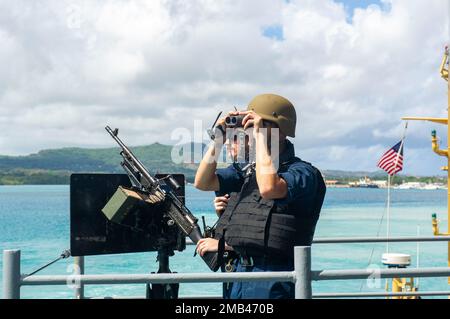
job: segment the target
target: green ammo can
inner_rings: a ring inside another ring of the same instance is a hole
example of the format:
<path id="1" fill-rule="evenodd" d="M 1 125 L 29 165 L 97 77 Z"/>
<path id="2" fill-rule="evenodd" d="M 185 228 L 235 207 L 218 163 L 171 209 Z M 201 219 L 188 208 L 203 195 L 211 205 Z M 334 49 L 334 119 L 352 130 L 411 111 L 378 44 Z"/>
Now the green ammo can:
<path id="1" fill-rule="evenodd" d="M 112 222 L 121 223 L 130 212 L 136 207 L 137 203 L 144 200 L 139 193 L 129 189 L 119 186 L 117 190 L 111 198 L 103 208 L 102 211 L 105 216 Z"/>

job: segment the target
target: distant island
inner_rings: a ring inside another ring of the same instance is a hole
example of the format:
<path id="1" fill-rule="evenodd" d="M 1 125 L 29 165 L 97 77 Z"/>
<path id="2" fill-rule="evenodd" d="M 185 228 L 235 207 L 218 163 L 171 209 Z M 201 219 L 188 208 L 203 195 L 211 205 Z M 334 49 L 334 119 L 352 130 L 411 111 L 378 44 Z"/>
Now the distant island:
<path id="1" fill-rule="evenodd" d="M 0 185 L 60 185 L 69 184 L 70 176 L 73 173 L 123 173 L 120 163 L 121 157 L 118 152 L 118 148 L 103 148 L 99 149 L 81 148 L 63 148 L 51 150 L 43 150 L 35 154 L 23 156 L 0 156 Z M 193 182 L 198 164 L 176 164 L 171 161 L 172 146 L 156 143 L 151 145 L 131 147 L 135 154 L 152 173 L 177 173 L 185 175 L 187 182 Z M 386 180 L 386 174 L 381 171 L 375 172 L 353 172 L 334 170 L 322 170 L 324 178 L 337 184 L 347 184 L 358 181 L 362 178 L 369 178 L 379 180 Z M 406 182 L 435 183 L 445 183 L 447 178 L 439 176 L 431 177 L 400 176 L 395 178 L 394 183 L 399 184 Z M 203 148 L 196 148 L 191 144 L 191 154 L 194 154 L 194 150 Z"/>
<path id="2" fill-rule="evenodd" d="M 73 173 L 123 173 L 123 169 L 120 165 L 122 158 L 119 154 L 119 148 L 112 148 L 93 149 L 85 148 L 65 148 L 50 150 L 43 150 L 35 154 L 24 156 L 0 156 L 0 185 L 50 185 L 69 184 L 70 176 Z M 193 181 L 197 165 L 190 164 L 174 164 L 171 159 L 172 146 L 157 143 L 147 146 L 141 146 L 131 147 L 134 153 L 152 173 L 176 173 L 185 174 L 187 181 Z"/>

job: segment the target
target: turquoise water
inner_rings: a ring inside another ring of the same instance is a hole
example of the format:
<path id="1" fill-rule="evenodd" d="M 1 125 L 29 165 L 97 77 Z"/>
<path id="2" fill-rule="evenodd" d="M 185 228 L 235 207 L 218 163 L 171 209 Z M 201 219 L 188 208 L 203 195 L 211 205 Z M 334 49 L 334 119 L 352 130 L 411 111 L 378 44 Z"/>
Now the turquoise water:
<path id="1" fill-rule="evenodd" d="M 58 256 L 62 250 L 69 248 L 69 186 L 0 186 L 0 250 L 9 249 L 22 249 L 22 273 L 28 273 Z M 380 229 L 382 237 L 386 232 L 385 218 L 380 228 L 380 220 L 385 211 L 386 190 L 376 189 L 328 189 L 326 198 L 316 233 L 316 237 L 365 236 L 376 236 Z M 416 236 L 419 225 L 421 236 L 432 236 L 430 219 L 431 213 L 436 212 L 442 221 L 441 229 L 446 229 L 446 190 L 429 191 L 421 190 L 392 190 L 391 236 Z M 373 250 L 372 267 L 380 266 L 381 255 L 385 250 L 385 244 L 313 245 L 313 269 L 345 269 L 366 268 Z M 135 273 L 147 273 L 157 270 L 156 253 L 129 254 L 86 257 L 86 274 Z M 198 191 L 189 185 L 187 191 L 187 204 L 197 217 L 205 215 L 210 225 L 216 220 L 212 205 L 213 194 Z M 379 283 L 379 287 L 367 286 L 365 281 L 355 280 L 353 281 L 339 281 L 317 282 L 313 284 L 313 292 L 348 292 L 369 291 L 383 291 L 384 281 Z M 126 285 L 104 286 L 86 286 L 85 292 L 87 296 L 95 297 L 106 296 L 136 296 L 145 294 L 145 285 Z M 420 248 L 420 267 L 446 266 L 447 243 L 421 243 Z M 172 270 L 181 273 L 209 271 L 199 257 L 193 258 L 194 246 L 189 246 L 186 251 L 176 254 L 170 261 Z M 57 286 L 43 287 L 22 287 L 22 298 L 72 298 L 74 291 L 66 286 Z M 180 288 L 180 295 L 221 295 L 221 284 L 183 284 Z M 447 278 L 420 280 L 420 290 L 448 290 Z M 39 274 L 71 274 L 71 260 L 62 260 Z M 409 253 L 413 256 L 413 266 L 416 267 L 416 243 L 390 244 L 390 251 Z M 3 280 L 0 272 L 0 285 Z"/>

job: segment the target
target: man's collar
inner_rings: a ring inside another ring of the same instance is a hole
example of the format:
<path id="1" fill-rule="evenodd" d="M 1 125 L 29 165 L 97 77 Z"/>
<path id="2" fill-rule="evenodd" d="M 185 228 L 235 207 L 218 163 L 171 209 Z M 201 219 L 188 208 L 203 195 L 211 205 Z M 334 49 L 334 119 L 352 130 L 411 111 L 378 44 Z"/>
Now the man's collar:
<path id="1" fill-rule="evenodd" d="M 280 164 L 288 162 L 292 160 L 295 156 L 295 150 L 293 145 L 290 141 L 286 139 L 285 142 L 285 147 L 282 153 L 280 154 L 279 161 Z"/>

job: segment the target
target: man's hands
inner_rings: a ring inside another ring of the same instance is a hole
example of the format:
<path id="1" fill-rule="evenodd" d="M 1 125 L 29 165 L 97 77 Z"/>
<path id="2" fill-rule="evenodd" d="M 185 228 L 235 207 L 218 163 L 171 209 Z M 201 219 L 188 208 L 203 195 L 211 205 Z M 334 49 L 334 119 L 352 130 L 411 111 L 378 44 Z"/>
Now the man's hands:
<path id="1" fill-rule="evenodd" d="M 246 111 L 244 112 L 240 112 L 237 114 L 241 115 L 245 115 L 245 116 L 243 120 L 244 131 L 248 128 L 253 127 L 254 129 L 254 133 L 258 133 L 259 129 L 263 127 L 263 118 L 259 115 L 253 111 Z"/>
<path id="2" fill-rule="evenodd" d="M 227 193 L 225 196 L 217 197 L 215 197 L 214 201 L 213 201 L 216 212 L 216 213 L 219 217 L 222 215 L 226 208 L 228 204 L 229 198 L 230 197 Z"/>
<path id="3" fill-rule="evenodd" d="M 209 238 L 203 238 L 198 241 L 196 250 L 199 255 L 203 257 L 206 252 L 217 252 L 218 250 L 218 245 L 219 241 L 217 239 Z"/>
<path id="4" fill-rule="evenodd" d="M 244 115 L 243 124 L 244 131 L 245 130 L 253 126 L 254 128 L 258 129 L 263 127 L 263 118 L 259 115 L 253 111 L 230 111 L 226 116 L 221 118 L 217 121 L 217 125 L 221 125 L 224 130 L 228 127 L 226 127 L 226 123 L 225 121 L 226 117 Z"/>
<path id="5" fill-rule="evenodd" d="M 198 241 L 196 251 L 200 256 L 204 256 L 205 253 L 210 252 L 218 252 L 218 248 L 219 240 L 212 238 L 203 238 Z M 233 251 L 233 247 L 229 246 L 226 242 L 225 245 L 225 250 L 229 251 Z"/>

